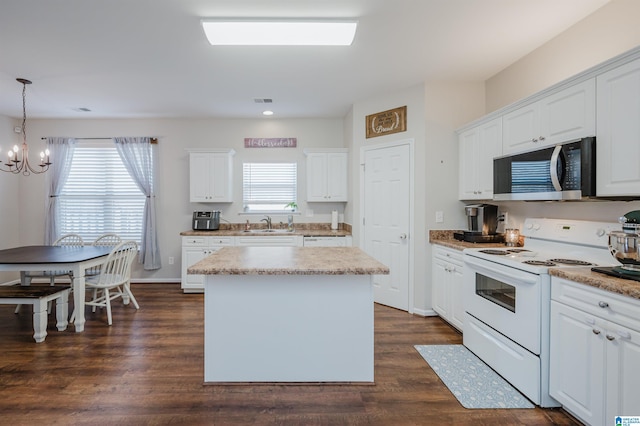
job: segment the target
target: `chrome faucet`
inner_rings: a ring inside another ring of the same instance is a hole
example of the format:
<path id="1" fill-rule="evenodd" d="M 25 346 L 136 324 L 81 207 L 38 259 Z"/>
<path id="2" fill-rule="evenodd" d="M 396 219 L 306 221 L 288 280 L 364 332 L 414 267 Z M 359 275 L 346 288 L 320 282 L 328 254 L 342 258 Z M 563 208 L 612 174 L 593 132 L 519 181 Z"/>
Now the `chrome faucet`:
<path id="1" fill-rule="evenodd" d="M 266 216 L 263 220 L 262 218 L 261 221 L 265 221 L 267 225 L 267 229 L 270 230 L 272 229 L 272 220 L 270 216 Z"/>

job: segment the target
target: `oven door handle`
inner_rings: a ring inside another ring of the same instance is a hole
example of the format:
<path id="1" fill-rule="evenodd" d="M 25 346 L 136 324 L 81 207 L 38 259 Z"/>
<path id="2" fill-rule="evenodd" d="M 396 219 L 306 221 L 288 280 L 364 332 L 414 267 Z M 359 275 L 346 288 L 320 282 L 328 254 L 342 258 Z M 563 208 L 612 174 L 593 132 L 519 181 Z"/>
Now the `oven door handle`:
<path id="1" fill-rule="evenodd" d="M 533 285 L 537 283 L 539 276 L 535 274 L 520 271 L 514 268 L 504 266 L 487 261 L 480 260 L 470 255 L 464 255 L 464 263 L 472 268 L 471 270 L 480 272 L 487 276 L 494 278 L 498 278 L 507 283 L 511 283 L 515 281 L 519 283 Z"/>

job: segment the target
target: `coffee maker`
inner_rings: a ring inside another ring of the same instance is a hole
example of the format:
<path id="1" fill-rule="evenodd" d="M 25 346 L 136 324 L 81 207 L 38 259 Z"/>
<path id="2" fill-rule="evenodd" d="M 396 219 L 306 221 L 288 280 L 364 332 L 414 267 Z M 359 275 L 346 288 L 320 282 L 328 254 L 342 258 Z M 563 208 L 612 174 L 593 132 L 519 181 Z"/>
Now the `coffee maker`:
<path id="1" fill-rule="evenodd" d="M 468 230 L 463 232 L 463 240 L 470 242 L 504 242 L 504 235 L 496 233 L 498 222 L 498 206 L 489 204 L 474 204 L 465 206 L 465 211 L 467 218 L 468 226 Z"/>

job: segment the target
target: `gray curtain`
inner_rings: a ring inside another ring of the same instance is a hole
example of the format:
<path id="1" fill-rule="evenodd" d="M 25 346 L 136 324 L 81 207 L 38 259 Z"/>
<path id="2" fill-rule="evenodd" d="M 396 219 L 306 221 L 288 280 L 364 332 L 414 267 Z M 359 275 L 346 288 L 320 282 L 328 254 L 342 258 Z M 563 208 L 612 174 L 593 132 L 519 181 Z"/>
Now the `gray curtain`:
<path id="1" fill-rule="evenodd" d="M 146 197 L 144 211 L 143 234 L 141 240 L 139 263 L 143 264 L 145 270 L 155 270 L 161 268 L 161 259 L 158 242 L 154 185 L 155 175 L 153 156 L 153 147 L 149 137 L 115 137 L 114 141 L 119 154 L 129 174 Z"/>
<path id="2" fill-rule="evenodd" d="M 46 175 L 47 195 L 47 202 L 45 214 L 45 244 L 50 245 L 58 238 L 59 234 L 58 207 L 58 196 L 60 191 L 66 182 L 70 172 L 76 140 L 72 138 L 50 137 L 47 140 L 47 147 L 50 152 L 50 159 L 51 165 Z"/>

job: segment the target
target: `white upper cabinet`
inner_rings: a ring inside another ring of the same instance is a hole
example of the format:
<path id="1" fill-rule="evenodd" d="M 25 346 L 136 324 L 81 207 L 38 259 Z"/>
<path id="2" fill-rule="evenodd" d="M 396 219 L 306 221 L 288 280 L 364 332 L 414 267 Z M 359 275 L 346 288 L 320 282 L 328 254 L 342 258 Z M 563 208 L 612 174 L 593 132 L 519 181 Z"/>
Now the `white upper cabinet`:
<path id="1" fill-rule="evenodd" d="M 589 136 L 594 136 L 596 132 L 596 107 L 595 78 L 583 82 L 562 90 L 533 103 L 520 108 L 503 116 L 503 155 L 528 151 Z"/>
<path id="2" fill-rule="evenodd" d="M 189 150 L 190 170 L 190 201 L 204 203 L 227 203 L 233 201 L 233 193 L 232 189 L 233 175 L 233 162 L 234 150 Z"/>
<path id="3" fill-rule="evenodd" d="M 597 77 L 597 126 L 596 145 L 597 165 L 596 190 L 597 196 L 640 196 L 640 58 L 624 65 L 602 74 Z"/>
<path id="4" fill-rule="evenodd" d="M 502 118 L 498 118 L 459 134 L 459 200 L 489 200 L 493 198 L 493 158 L 502 155 Z"/>
<path id="5" fill-rule="evenodd" d="M 308 149 L 304 151 L 307 158 L 306 162 L 307 172 L 307 202 L 344 202 L 348 201 L 348 177 L 347 173 L 348 169 L 348 149 Z"/>

